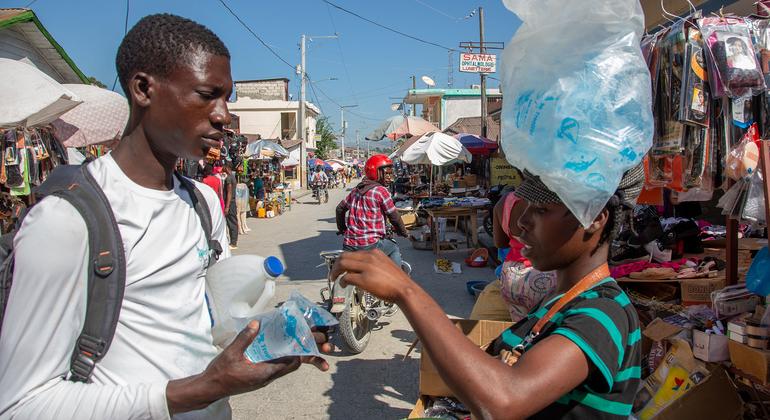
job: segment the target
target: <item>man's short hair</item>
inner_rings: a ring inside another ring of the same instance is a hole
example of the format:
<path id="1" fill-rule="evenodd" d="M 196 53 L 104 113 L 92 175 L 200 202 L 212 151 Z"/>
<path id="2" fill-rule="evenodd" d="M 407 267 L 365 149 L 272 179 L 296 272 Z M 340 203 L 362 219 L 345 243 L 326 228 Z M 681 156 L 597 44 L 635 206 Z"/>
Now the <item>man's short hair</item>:
<path id="1" fill-rule="evenodd" d="M 230 58 L 230 53 L 222 41 L 210 30 L 197 22 L 178 16 L 164 13 L 146 16 L 137 22 L 126 35 L 119 46 L 116 58 L 116 66 L 121 86 L 128 96 L 128 81 L 135 72 L 143 72 L 162 77 L 167 76 L 180 65 L 188 63 L 192 52 L 201 51 Z"/>

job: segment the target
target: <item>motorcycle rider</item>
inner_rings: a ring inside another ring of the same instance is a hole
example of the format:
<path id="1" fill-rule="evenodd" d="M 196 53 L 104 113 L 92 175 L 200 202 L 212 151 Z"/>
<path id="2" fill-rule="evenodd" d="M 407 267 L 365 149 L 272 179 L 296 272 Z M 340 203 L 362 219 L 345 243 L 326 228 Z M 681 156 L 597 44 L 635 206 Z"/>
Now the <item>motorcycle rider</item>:
<path id="1" fill-rule="evenodd" d="M 401 266 L 401 253 L 397 244 L 393 239 L 388 238 L 385 219 L 387 217 L 397 234 L 406 238 L 407 231 L 396 209 L 390 193 L 387 188 L 393 181 L 393 162 L 385 155 L 374 155 L 367 160 L 365 166 L 365 178 L 338 205 L 336 209 L 336 220 L 339 234 L 344 234 L 343 248 L 347 251 L 379 249 L 392 259 L 397 265 Z"/>
<path id="2" fill-rule="evenodd" d="M 315 168 L 315 172 L 311 178 L 311 184 L 313 188 L 314 194 L 315 195 L 320 193 L 320 189 L 324 188 L 328 183 L 329 179 L 327 175 L 325 174 L 321 165 L 317 165 Z"/>

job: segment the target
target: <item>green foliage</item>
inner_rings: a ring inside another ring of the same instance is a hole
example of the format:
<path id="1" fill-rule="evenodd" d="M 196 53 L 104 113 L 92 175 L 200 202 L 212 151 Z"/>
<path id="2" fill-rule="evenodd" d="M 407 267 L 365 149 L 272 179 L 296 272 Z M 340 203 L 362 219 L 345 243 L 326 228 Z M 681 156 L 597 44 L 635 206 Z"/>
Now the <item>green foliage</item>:
<path id="1" fill-rule="evenodd" d="M 316 135 L 321 137 L 316 142 L 316 149 L 317 147 L 316 155 L 322 159 L 327 159 L 331 150 L 337 149 L 336 138 L 327 117 L 324 116 L 318 119 L 316 125 Z"/>
<path id="2" fill-rule="evenodd" d="M 106 89 L 108 87 L 107 86 L 93 76 L 87 78 L 90 84 L 98 87 Z"/>

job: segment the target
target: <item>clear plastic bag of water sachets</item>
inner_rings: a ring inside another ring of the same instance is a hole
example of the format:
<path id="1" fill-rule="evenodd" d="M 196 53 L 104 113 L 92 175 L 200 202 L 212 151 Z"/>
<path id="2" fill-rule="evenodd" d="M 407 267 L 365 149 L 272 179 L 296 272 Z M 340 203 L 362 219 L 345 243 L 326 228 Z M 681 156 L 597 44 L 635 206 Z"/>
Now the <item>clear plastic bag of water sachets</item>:
<path id="1" fill-rule="evenodd" d="M 256 363 L 272 360 L 288 356 L 316 356 L 320 355 L 311 330 L 312 326 L 322 326 L 335 325 L 337 322 L 334 316 L 294 291 L 291 297 L 277 309 L 253 318 L 260 322 L 259 332 L 257 336 L 244 353 L 249 360 Z"/>
<path id="2" fill-rule="evenodd" d="M 616 189 L 624 172 L 638 164 L 651 146 L 654 128 L 650 74 L 641 52 L 640 41 L 644 28 L 644 17 L 638 0 L 597 0 L 590 2 L 553 0 L 503 0 L 506 7 L 515 13 L 523 22 L 503 52 L 501 72 L 505 97 L 502 114 L 502 146 L 509 163 L 520 169 L 526 169 L 538 176 L 550 189 L 556 193 L 584 226 L 589 225 L 605 205 Z"/>

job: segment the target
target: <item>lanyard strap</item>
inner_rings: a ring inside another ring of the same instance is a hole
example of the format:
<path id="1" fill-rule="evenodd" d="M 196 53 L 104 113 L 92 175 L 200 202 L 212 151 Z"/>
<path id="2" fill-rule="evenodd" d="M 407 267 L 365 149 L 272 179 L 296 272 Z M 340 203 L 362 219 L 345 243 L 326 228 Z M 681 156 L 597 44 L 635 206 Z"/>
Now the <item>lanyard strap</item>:
<path id="1" fill-rule="evenodd" d="M 538 321 L 533 328 L 529 337 L 529 341 L 538 336 L 545 324 L 549 322 L 555 314 L 559 312 L 563 307 L 575 298 L 602 280 L 610 276 L 609 266 L 605 263 L 589 273 L 567 291 L 548 311 L 545 316 Z"/>

